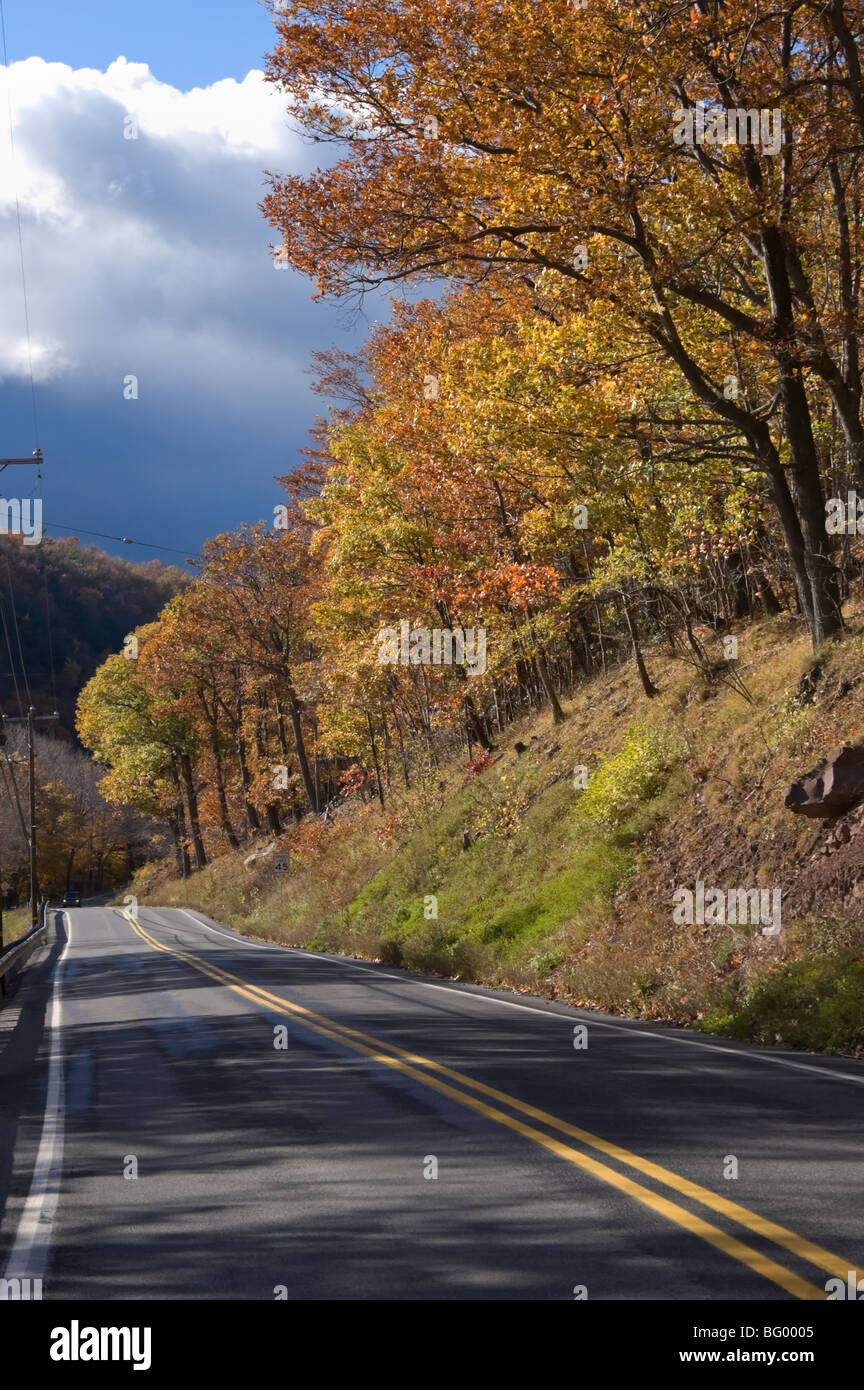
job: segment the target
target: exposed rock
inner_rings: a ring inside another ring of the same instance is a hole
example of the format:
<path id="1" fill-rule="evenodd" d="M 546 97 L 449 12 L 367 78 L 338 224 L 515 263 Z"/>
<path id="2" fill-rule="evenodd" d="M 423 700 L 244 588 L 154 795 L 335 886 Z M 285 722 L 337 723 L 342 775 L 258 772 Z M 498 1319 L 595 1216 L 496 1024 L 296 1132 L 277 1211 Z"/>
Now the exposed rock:
<path id="1" fill-rule="evenodd" d="M 804 674 L 799 681 L 796 693 L 801 704 L 813 703 L 817 689 L 824 674 L 824 663 L 816 662 Z"/>
<path id="2" fill-rule="evenodd" d="M 845 745 L 831 751 L 825 761 L 791 785 L 784 800 L 785 806 L 794 812 L 816 818 L 833 817 L 842 814 L 864 798 L 864 747 Z"/>
<path id="3" fill-rule="evenodd" d="M 520 741 L 517 741 L 514 745 L 514 750 L 516 754 L 521 756 L 524 752 L 529 751 L 527 745 Z"/>

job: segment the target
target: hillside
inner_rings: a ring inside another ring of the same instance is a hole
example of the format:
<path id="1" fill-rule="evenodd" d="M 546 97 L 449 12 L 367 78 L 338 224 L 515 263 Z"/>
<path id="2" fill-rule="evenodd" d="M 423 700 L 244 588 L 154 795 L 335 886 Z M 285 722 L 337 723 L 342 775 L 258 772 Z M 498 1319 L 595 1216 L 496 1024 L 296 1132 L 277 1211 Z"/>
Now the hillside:
<path id="1" fill-rule="evenodd" d="M 55 539 L 44 537 L 39 546 L 25 546 L 13 538 L 0 540 L 0 711 L 18 715 L 28 682 L 33 703 L 41 713 L 58 709 L 62 728 L 70 735 L 74 730 L 75 704 L 79 691 L 108 654 L 120 649 L 129 630 L 152 619 L 185 582 L 182 570 L 153 559 L 142 563 L 112 556 L 92 546 L 83 546 L 74 538 Z M 27 679 L 22 679 L 22 661 Z"/>
<path id="2" fill-rule="evenodd" d="M 309 819 L 280 836 L 275 845 L 291 854 L 291 873 L 276 874 L 268 854 L 243 867 L 252 846 L 218 855 L 203 871 L 180 883 L 166 863 L 141 870 L 135 889 L 143 901 L 192 907 L 248 933 L 276 941 L 385 961 L 408 968 L 539 993 L 632 1016 L 669 1020 L 744 1038 L 823 1050 L 864 1053 L 864 835 L 861 809 L 838 821 L 810 821 L 783 808 L 785 788 L 835 746 L 864 738 L 861 608 L 848 608 L 846 634 L 815 661 L 801 623 L 785 615 L 739 628 L 739 680 L 718 668 L 706 676 L 658 645 L 645 652 L 657 696 L 647 700 L 633 664 L 579 686 L 565 704 L 566 721 L 555 727 L 548 713 L 512 724 L 487 756 L 451 762 L 424 785 L 392 793 L 385 809 L 353 792 L 327 821 Z M 783 930 L 766 936 L 754 925 L 680 925 L 673 919 L 673 893 L 701 881 L 708 887 L 780 889 Z M 587 790 L 573 788 L 575 767 L 587 767 Z"/>

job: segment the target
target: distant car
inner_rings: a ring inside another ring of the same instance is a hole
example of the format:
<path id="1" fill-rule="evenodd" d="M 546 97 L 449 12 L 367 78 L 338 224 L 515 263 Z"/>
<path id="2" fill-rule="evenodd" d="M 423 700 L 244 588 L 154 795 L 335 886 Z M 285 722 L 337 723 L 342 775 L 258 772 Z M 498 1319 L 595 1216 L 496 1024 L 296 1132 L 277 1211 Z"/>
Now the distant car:
<path id="1" fill-rule="evenodd" d="M 81 893 L 77 890 L 69 890 L 64 895 L 62 902 L 63 907 L 81 906 Z"/>

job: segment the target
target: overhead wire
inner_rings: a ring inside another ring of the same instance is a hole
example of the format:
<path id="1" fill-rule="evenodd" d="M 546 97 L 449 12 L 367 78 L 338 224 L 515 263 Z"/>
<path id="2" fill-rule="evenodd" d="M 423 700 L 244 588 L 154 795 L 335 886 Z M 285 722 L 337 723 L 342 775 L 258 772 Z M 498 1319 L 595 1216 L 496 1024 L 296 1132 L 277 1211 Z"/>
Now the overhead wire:
<path id="1" fill-rule="evenodd" d="M 13 180 L 24 313 L 28 369 L 33 420 L 34 444 L 39 448 L 39 437 L 38 416 L 32 350 L 29 303 L 27 288 L 24 249 L 18 183 L 15 174 L 14 118 L 12 105 L 11 80 L 7 48 L 4 0 L 0 0 L 0 35 L 2 35 L 3 59 L 6 83 L 7 107 L 9 122 L 9 138 Z"/>
<path id="2" fill-rule="evenodd" d="M 14 773 L 14 765 L 11 761 L 5 746 L 3 749 L 4 761 L 0 763 L 0 770 L 2 770 L 4 783 L 8 794 L 8 781 L 11 781 L 13 792 L 10 802 L 14 799 L 18 814 L 18 818 L 25 847 L 29 845 L 29 837 Z"/>
<path id="3" fill-rule="evenodd" d="M 56 679 L 50 597 L 48 585 L 47 566 L 42 564 L 43 594 L 45 608 L 46 626 L 53 708 L 57 709 L 57 694 Z"/>
<path id="4" fill-rule="evenodd" d="M 31 491 L 31 497 L 42 478 L 38 412 L 33 360 L 32 338 L 20 200 L 17 175 L 11 76 L 8 54 L 4 0 L 0 0 L 0 38 L 2 45 L 9 133 L 10 160 L 15 207 L 19 264 L 20 270 L 30 396 L 33 423 L 34 463 L 37 467 L 36 484 Z M 9 560 L 6 556 L 6 563 L 12 618 L 18 650 L 22 677 L 29 704 L 32 700 L 16 607 Z M 23 716 L 23 709 L 15 669 L 15 656 L 12 646 L 4 608 L 1 604 L 4 634 L 19 711 Z"/>
<path id="5" fill-rule="evenodd" d="M 25 661 L 19 626 L 13 586 L 11 568 L 7 555 L 5 559 L 12 617 L 19 656 L 22 679 L 28 702 L 28 708 L 32 703 L 32 697 L 30 684 L 28 679 L 26 662 Z"/>
<path id="6" fill-rule="evenodd" d="M 19 262 L 21 279 L 28 372 L 33 425 L 33 439 L 36 455 L 34 462 L 37 468 L 36 483 L 31 492 L 31 498 L 42 482 L 40 439 L 36 388 L 33 367 L 33 352 L 20 200 L 16 172 L 16 161 L 11 83 L 6 30 L 4 0 L 0 0 L 0 37 L 2 44 L 9 128 L 9 139 L 16 219 Z M 12 617 L 23 681 L 29 706 L 32 700 L 16 607 L 10 564 L 7 555 L 6 562 Z M 24 843 L 29 844 L 28 832 L 25 824 L 13 765 L 4 744 L 3 761 L 4 784 L 8 792 L 7 773 L 10 779 Z M 0 614 L 13 684 L 20 715 L 24 714 L 15 668 L 15 661 L 4 604 L 0 597 Z M 56 702 L 56 683 L 54 667 L 53 642 L 48 605 L 47 578 L 43 572 L 45 587 L 46 612 L 51 680 Z"/>
<path id="7" fill-rule="evenodd" d="M 10 675 L 12 679 L 16 702 L 18 706 L 19 713 L 23 718 L 24 710 L 17 678 L 16 665 L 7 622 L 5 604 L 2 594 L 0 592 L 0 622 L 2 622 L 5 643 L 9 658 L 10 666 Z"/>
<path id="8" fill-rule="evenodd" d="M 43 522 L 43 527 L 68 531 L 78 534 L 91 536 L 131 545 L 183 555 L 187 557 L 191 555 L 197 555 L 200 550 L 200 546 L 183 550 L 151 543 L 138 541 L 125 536 L 110 535 L 103 533 L 97 533 L 78 527 L 49 522 Z"/>

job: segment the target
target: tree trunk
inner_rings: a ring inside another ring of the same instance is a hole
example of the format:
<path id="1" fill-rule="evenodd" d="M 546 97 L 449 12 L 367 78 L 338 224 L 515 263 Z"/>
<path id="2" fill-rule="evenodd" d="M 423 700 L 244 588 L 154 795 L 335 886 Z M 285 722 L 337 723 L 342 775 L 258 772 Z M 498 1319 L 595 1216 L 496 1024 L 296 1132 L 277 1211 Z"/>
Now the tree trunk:
<path id="1" fill-rule="evenodd" d="M 242 711 L 242 700 L 238 696 L 237 705 L 237 749 L 247 824 L 250 834 L 260 832 L 261 826 L 260 820 L 257 810 L 250 800 L 249 795 L 250 782 L 245 741 L 243 734 Z"/>
<path id="2" fill-rule="evenodd" d="M 223 762 L 219 745 L 218 728 L 214 717 L 209 722 L 209 742 L 214 764 L 214 780 L 216 788 L 219 808 L 221 828 L 227 842 L 232 848 L 239 848 L 239 841 L 231 823 L 230 815 L 225 788 Z"/>
<path id="3" fill-rule="evenodd" d="M 302 727 L 300 702 L 293 688 L 289 686 L 288 691 L 288 705 L 296 753 L 303 783 L 310 809 L 315 815 L 320 811 L 316 785 L 309 766 Z"/>
<path id="4" fill-rule="evenodd" d="M 754 578 L 761 603 L 767 616 L 777 616 L 781 611 L 781 604 L 774 593 L 773 589 L 762 569 L 755 569 Z"/>
<path id="5" fill-rule="evenodd" d="M 466 732 L 468 733 L 470 748 L 470 736 L 472 732 L 476 740 L 484 751 L 493 751 L 493 746 L 489 739 L 483 726 L 483 722 L 479 716 L 472 696 L 466 693 L 463 698 L 463 706 L 465 713 Z"/>
<path id="6" fill-rule="evenodd" d="M 407 760 L 401 724 L 397 710 L 394 705 L 393 710 L 393 716 L 396 728 L 400 754 L 400 761 L 402 769 L 403 778 L 406 789 L 410 789 L 410 780 Z"/>
<path id="7" fill-rule="evenodd" d="M 558 725 L 564 722 L 565 715 L 557 696 L 548 667 L 546 654 L 543 648 L 539 647 L 533 660 L 543 688 L 552 710 L 554 724 Z"/>
<path id="8" fill-rule="evenodd" d="M 382 784 L 374 730 L 369 712 L 365 711 L 367 724 L 370 740 L 371 753 L 376 780 L 378 799 L 383 810 L 385 806 L 385 802 Z"/>
<path id="9" fill-rule="evenodd" d="M 810 632 L 814 649 L 843 628 L 836 569 L 831 558 L 831 539 L 826 531 L 824 501 L 810 411 L 800 367 L 794 355 L 795 324 L 785 245 L 782 234 L 777 227 L 766 227 L 761 234 L 762 257 L 770 294 L 776 339 L 774 350 L 785 429 L 789 444 L 796 501 L 804 544 L 804 562 L 810 593 Z"/>
<path id="10" fill-rule="evenodd" d="M 175 791 L 174 814 L 168 819 L 176 838 L 176 846 L 179 870 L 183 879 L 187 879 L 190 875 L 191 871 L 188 849 L 181 782 L 178 774 L 176 754 L 172 753 L 170 766 L 172 779 Z"/>
<path id="11" fill-rule="evenodd" d="M 637 626 L 631 611 L 631 607 L 627 594 L 621 593 L 622 605 L 631 639 L 634 659 L 637 668 L 644 693 L 648 698 L 652 698 L 659 693 L 648 674 L 641 651 Z"/>
<path id="12" fill-rule="evenodd" d="M 186 752 L 179 754 L 180 771 L 185 792 L 193 847 L 197 869 L 201 870 L 206 866 L 207 860 L 200 827 L 198 803 L 191 760 Z"/>

